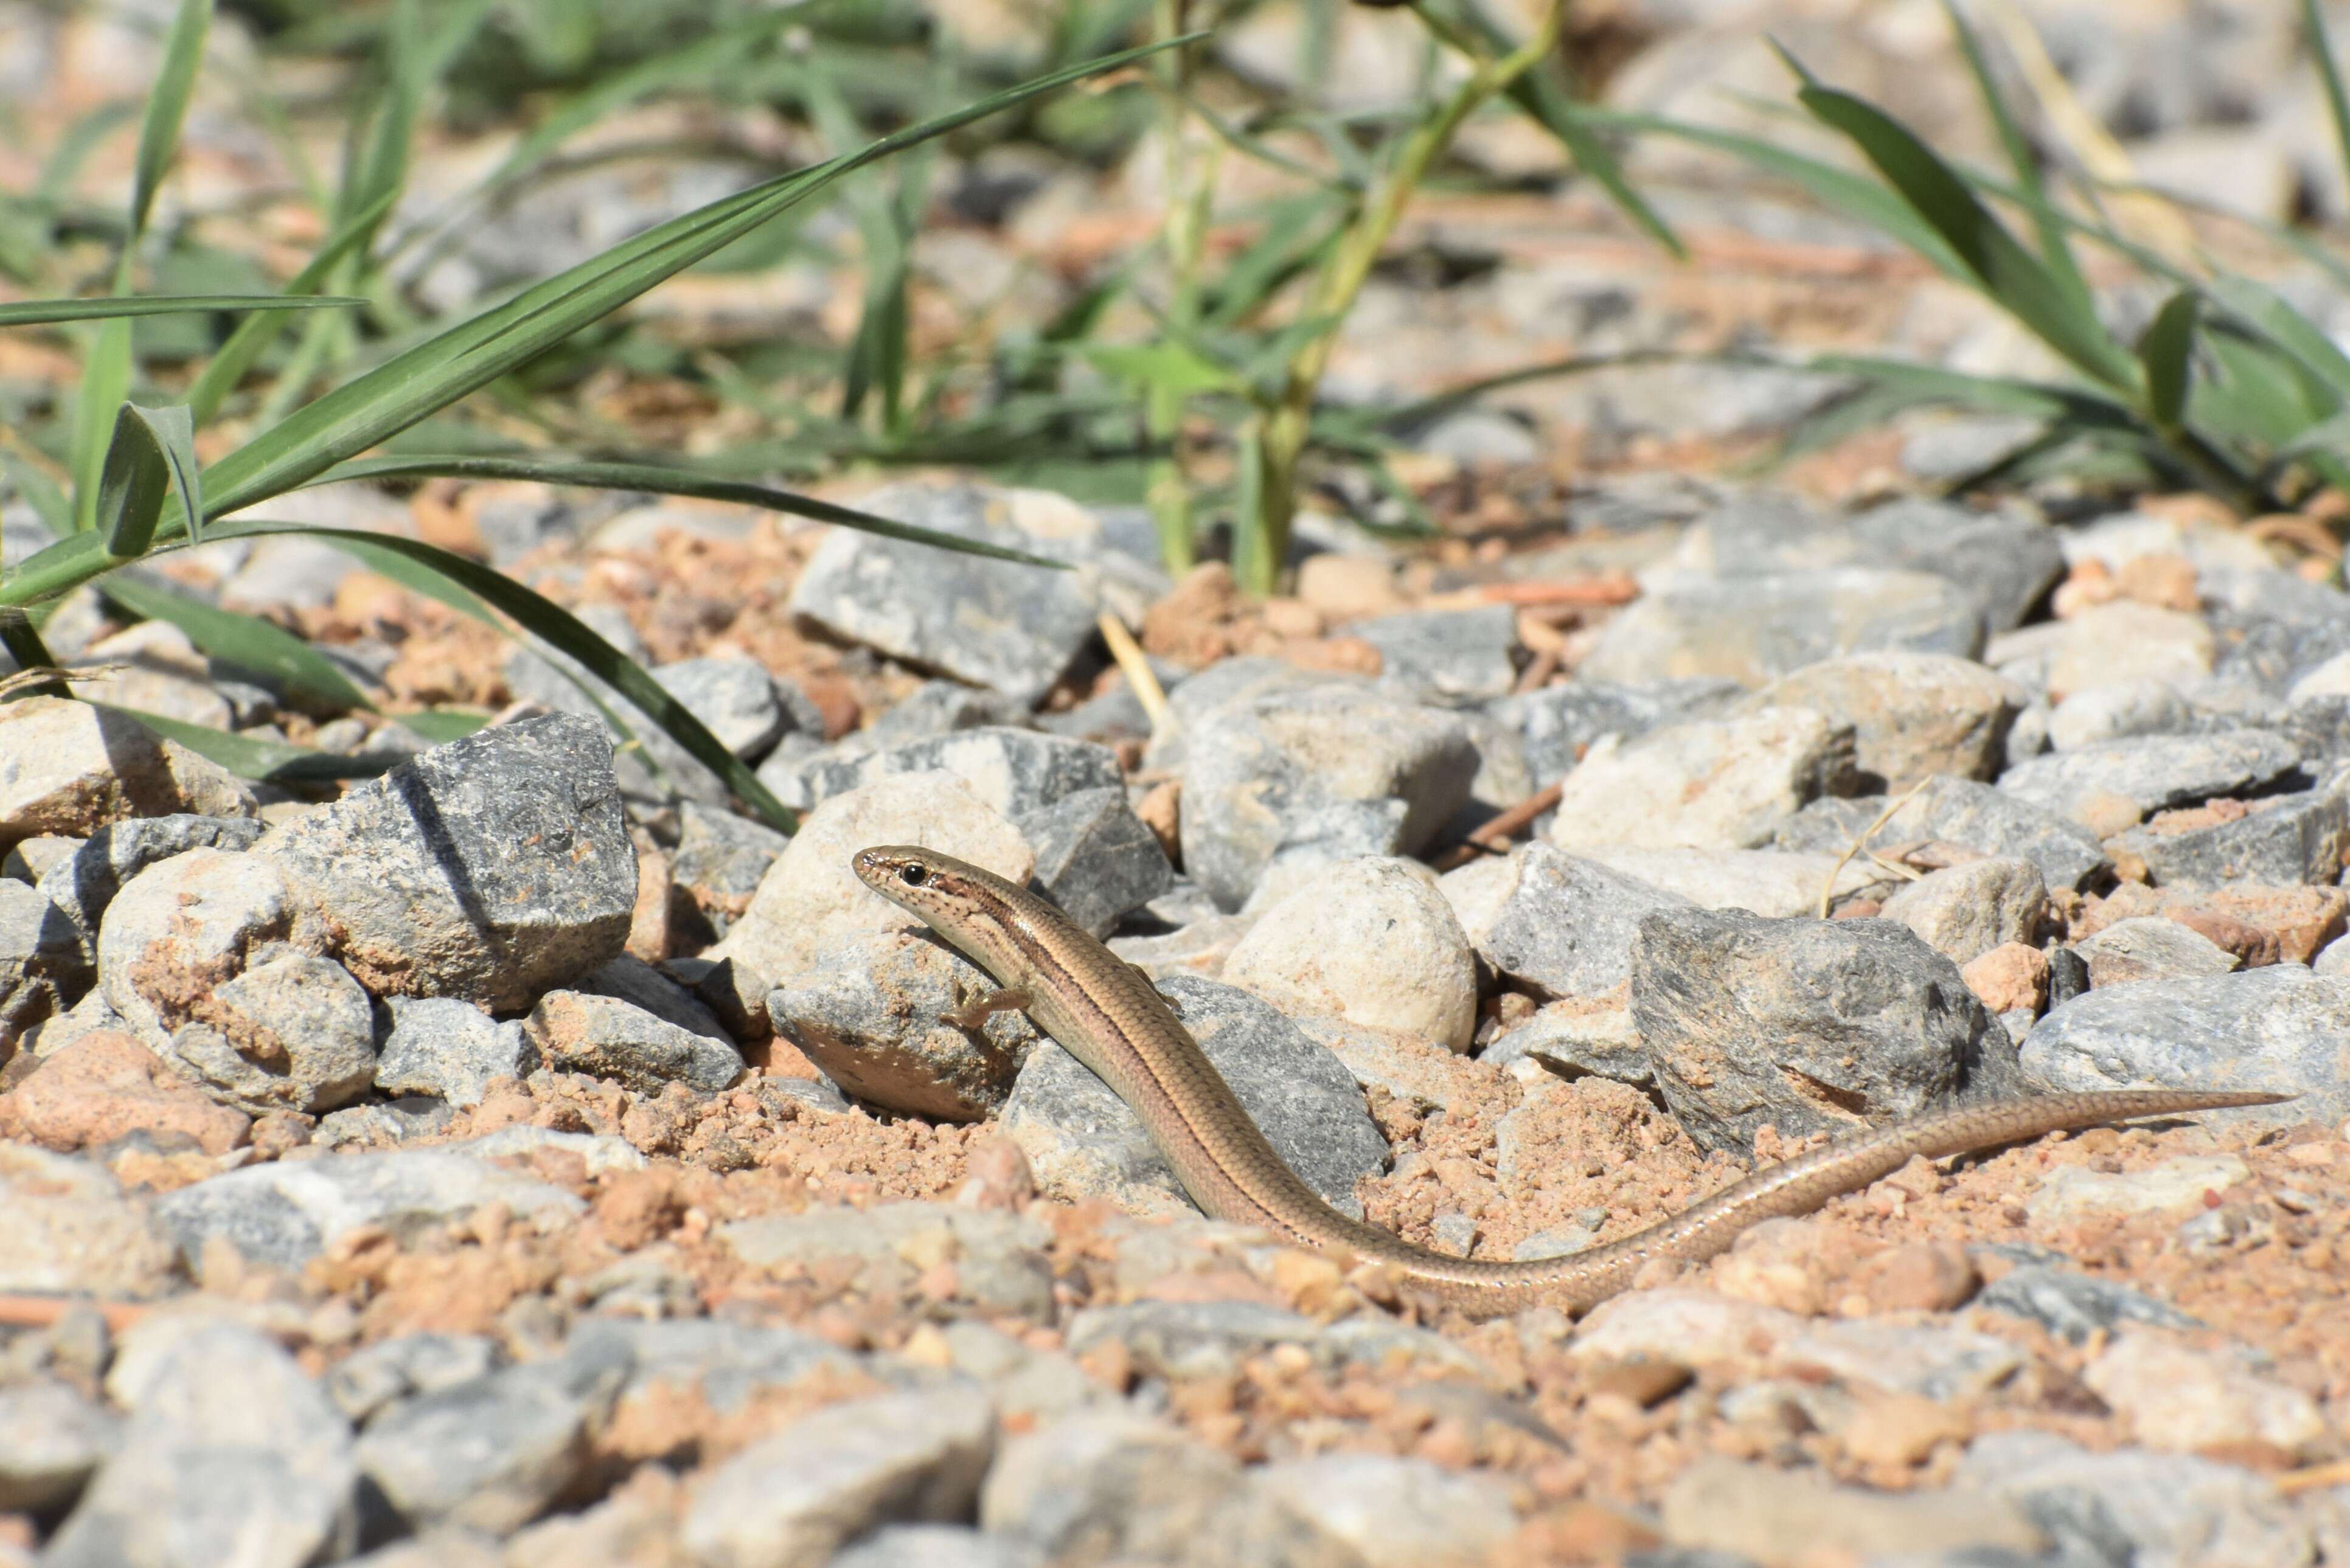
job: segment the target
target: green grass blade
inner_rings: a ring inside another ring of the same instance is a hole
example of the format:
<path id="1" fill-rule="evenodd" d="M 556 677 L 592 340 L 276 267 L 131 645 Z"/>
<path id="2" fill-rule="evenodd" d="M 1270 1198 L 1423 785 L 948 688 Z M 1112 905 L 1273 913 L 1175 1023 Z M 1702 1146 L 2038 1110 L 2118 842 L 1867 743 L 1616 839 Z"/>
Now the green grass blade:
<path id="1" fill-rule="evenodd" d="M 345 307 L 367 303 L 358 298 L 320 296 L 292 298 L 277 296 L 154 296 L 25 301 L 0 304 L 0 327 L 193 312 L 280 311 Z"/>
<path id="2" fill-rule="evenodd" d="M 175 625 L 202 651 L 224 662 L 270 677 L 284 686 L 338 710 L 373 710 L 373 703 L 339 667 L 298 637 L 268 621 L 213 606 L 136 575 L 116 574 L 105 579 L 100 587 L 105 597 L 140 617 Z"/>
<path id="3" fill-rule="evenodd" d="M 433 745 L 444 744 L 476 732 L 484 727 L 492 715 L 480 711 L 443 708 L 393 714 L 394 722 Z"/>
<path id="4" fill-rule="evenodd" d="M 2308 47 L 2316 63 L 2342 161 L 2345 179 L 2350 181 L 2350 93 L 2345 87 L 2317 0 L 2302 0 L 2302 9 Z"/>
<path id="5" fill-rule="evenodd" d="M 121 560 L 142 556 L 151 545 L 166 496 L 176 494 L 187 517 L 202 516 L 200 482 L 192 448 L 192 428 L 184 407 L 148 409 L 127 401 L 120 406 L 103 462 L 96 500 L 96 524 L 109 555 Z"/>
<path id="6" fill-rule="evenodd" d="M 313 401 L 207 472 L 206 483 L 216 510 L 226 513 L 285 492 L 496 379 L 854 170 L 1083 78 L 1122 67 L 1173 44 L 1146 46 L 1041 78 L 890 134 L 844 158 L 754 187 L 656 227 L 406 352 Z"/>
<path id="7" fill-rule="evenodd" d="M 2212 297 L 2229 317 L 2279 348 L 2341 400 L 2350 400 L 2350 358 L 2329 335 L 2269 286 L 2240 275 L 2222 275 L 2207 286 Z"/>
<path id="8" fill-rule="evenodd" d="M 2012 235 L 1956 172 L 1906 127 L 1855 95 L 1808 84 L 1799 90 L 1799 101 L 1822 122 L 1844 134 L 1960 257 L 1980 290 L 2066 359 L 2095 380 L 2136 397 L 2140 389 L 2136 363 L 2088 309 L 2070 296 L 2052 273 Z"/>
<path id="9" fill-rule="evenodd" d="M 25 610 L 12 607 L 0 607 L 0 651 L 5 651 L 20 670 L 57 669 L 57 662 Z M 29 682 L 10 691 L 0 692 L 0 702 L 19 696 L 38 695 L 63 698 L 70 696 L 62 680 L 52 678 Z"/>
<path id="10" fill-rule="evenodd" d="M 947 550 L 1058 570 L 1068 569 L 1066 562 L 899 523 L 865 512 L 764 485 L 645 464 L 455 455 L 371 458 L 341 465 L 310 483 L 433 477 L 531 481 L 546 484 L 638 491 L 754 506 Z"/>
<path id="11" fill-rule="evenodd" d="M 103 321 L 91 339 L 78 389 L 68 453 L 68 467 L 73 484 L 75 530 L 86 533 L 98 525 L 101 482 L 115 419 L 129 395 L 132 372 L 132 337 L 130 319 L 118 317 Z"/>
<path id="12" fill-rule="evenodd" d="M 370 563 L 394 556 L 437 576 L 506 617 L 531 636 L 566 656 L 647 715 L 691 756 L 719 776 L 740 797 L 781 831 L 792 831 L 792 815 L 699 720 L 651 676 L 565 609 L 489 567 L 424 543 L 398 536 L 293 524 L 223 524 L 215 537 L 294 535 L 320 540 Z"/>
<path id="13" fill-rule="evenodd" d="M 169 740 L 247 780 L 263 783 L 321 782 L 377 776 L 405 759 L 397 753 L 342 756 L 265 739 L 233 733 L 133 709 L 92 702 L 93 706 L 134 721 L 165 740 Z"/>
<path id="14" fill-rule="evenodd" d="M 213 16 L 213 0 L 182 0 L 165 43 L 162 64 L 142 118 L 137 154 L 128 245 L 133 245 L 144 232 L 155 195 L 175 155 L 188 103 L 191 98 Z"/>
<path id="15" fill-rule="evenodd" d="M 260 313 L 242 322 L 208 363 L 187 396 L 192 418 L 201 426 L 208 422 L 223 402 L 287 323 L 273 315 Z M 386 192 L 333 232 L 308 263 L 286 285 L 286 309 L 328 302 L 313 296 L 344 258 L 367 241 L 396 199 L 396 192 Z M 350 298 L 338 303 L 363 305 L 365 301 Z"/>
<path id="16" fill-rule="evenodd" d="M 2056 219 L 2033 152 L 1998 87 L 1977 36 L 1953 0 L 1942 0 L 1944 9 L 2020 187 L 2031 199 L 2029 204 L 2040 242 L 2041 255 L 2052 277 L 2078 310 L 2094 312 L 2093 296 L 2073 253 L 2065 226 Z"/>
<path id="17" fill-rule="evenodd" d="M 2199 298 L 2193 290 L 2179 290 L 2169 297 L 2143 335 L 2137 349 L 2146 382 L 2147 412 L 2158 427 L 2175 431 L 2181 424 L 2189 389 Z"/>

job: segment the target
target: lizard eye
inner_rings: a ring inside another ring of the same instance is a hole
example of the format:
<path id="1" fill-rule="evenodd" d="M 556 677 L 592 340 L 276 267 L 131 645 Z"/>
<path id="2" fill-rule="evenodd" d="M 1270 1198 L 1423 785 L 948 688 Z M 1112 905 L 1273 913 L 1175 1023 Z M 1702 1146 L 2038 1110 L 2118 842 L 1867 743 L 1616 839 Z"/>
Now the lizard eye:
<path id="1" fill-rule="evenodd" d="M 929 873 L 926 868 L 917 864 L 908 864 L 901 867 L 899 874 L 900 880 L 908 886 L 921 887 L 928 879 Z"/>

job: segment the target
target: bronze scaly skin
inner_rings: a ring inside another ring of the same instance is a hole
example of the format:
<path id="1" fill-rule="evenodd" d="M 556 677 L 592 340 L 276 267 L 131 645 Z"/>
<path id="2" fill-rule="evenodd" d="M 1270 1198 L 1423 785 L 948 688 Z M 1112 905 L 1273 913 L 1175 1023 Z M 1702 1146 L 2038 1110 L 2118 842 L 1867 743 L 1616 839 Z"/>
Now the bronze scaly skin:
<path id="1" fill-rule="evenodd" d="M 867 886 L 921 919 L 1004 988 L 959 1020 L 974 1024 L 991 1011 L 1021 1009 L 1132 1106 L 1196 1203 L 1213 1218 L 1262 1228 L 1301 1246 L 1378 1261 L 1419 1287 L 1476 1315 L 1493 1315 L 1544 1304 L 1579 1314 L 1627 1288 L 1648 1260 L 1701 1261 L 1725 1250 L 1740 1232 L 1764 1219 L 1800 1214 L 1897 1170 L 1913 1157 L 1940 1158 L 2064 1130 L 2146 1116 L 2277 1103 L 2293 1096 L 2257 1091 L 2119 1090 L 2054 1095 L 1952 1108 L 1897 1127 L 1864 1133 L 1755 1173 L 1667 1220 L 1617 1241 L 1565 1257 L 1522 1262 L 1468 1260 L 1426 1250 L 1335 1210 L 1286 1166 L 1148 977 L 1066 920 L 1047 900 L 988 871 L 930 849 L 895 845 L 859 851 L 852 865 Z"/>

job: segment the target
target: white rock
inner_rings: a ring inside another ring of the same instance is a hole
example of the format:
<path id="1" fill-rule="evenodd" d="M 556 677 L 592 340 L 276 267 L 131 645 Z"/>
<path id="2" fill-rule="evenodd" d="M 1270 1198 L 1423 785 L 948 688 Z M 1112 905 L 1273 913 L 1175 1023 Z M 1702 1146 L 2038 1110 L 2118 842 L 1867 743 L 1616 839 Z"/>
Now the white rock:
<path id="1" fill-rule="evenodd" d="M 1695 722 L 1664 727 L 1628 742 L 1597 743 L 1565 779 L 1550 837 L 1560 847 L 1577 850 L 1605 846 L 1752 848 L 1767 843 L 1777 826 L 1818 795 L 1846 790 L 1853 773 L 1853 730 L 1806 709 L 1772 708 L 1731 720 Z"/>
<path id="2" fill-rule="evenodd" d="M 2244 1161 L 2233 1155 L 2176 1158 L 2136 1173 L 2106 1174 L 2080 1166 L 2063 1166 L 2044 1176 L 2025 1203 L 2029 1213 L 2039 1223 L 2060 1223 L 2098 1215 L 2120 1215 L 2147 1211 L 2197 1210 L 2203 1207 L 2207 1193 L 2221 1191 L 2250 1179 L 2251 1171 Z"/>
<path id="3" fill-rule="evenodd" d="M 1991 949 L 2008 942 L 2035 943 L 2047 912 L 2047 891 L 2043 877 L 2034 863 L 2019 857 L 1990 857 L 1937 870 L 1896 892 L 1883 906 L 1882 915 L 1908 927 L 1929 945 L 1962 966 Z"/>
<path id="4" fill-rule="evenodd" d="M 288 935 L 295 917 L 284 877 L 272 862 L 247 853 L 201 847 L 149 867 L 127 883 L 109 904 L 101 921 L 98 944 L 100 988 L 108 1002 L 151 1047 L 164 1054 L 172 1033 L 191 1021 L 192 1011 L 224 981 L 242 971 L 254 949 Z"/>
<path id="5" fill-rule="evenodd" d="M 1293 1013 L 1336 1019 L 1437 1042 L 1456 1052 L 1469 1049 L 1476 1025 L 1476 960 L 1460 923 L 1422 867 L 1400 859 L 1367 856 L 1322 868 L 1311 882 L 1268 909 L 1231 952 L 1222 977 Z"/>
<path id="6" fill-rule="evenodd" d="M 2162 1334 L 2126 1329 L 2083 1370 L 2083 1380 L 2127 1423 L 2136 1442 L 2174 1452 L 2195 1452 L 2228 1445 L 2258 1445 L 2300 1457 L 2323 1441 L 2327 1427 L 2314 1401 L 2306 1393 L 2257 1375 L 2240 1354 L 2195 1348 Z"/>

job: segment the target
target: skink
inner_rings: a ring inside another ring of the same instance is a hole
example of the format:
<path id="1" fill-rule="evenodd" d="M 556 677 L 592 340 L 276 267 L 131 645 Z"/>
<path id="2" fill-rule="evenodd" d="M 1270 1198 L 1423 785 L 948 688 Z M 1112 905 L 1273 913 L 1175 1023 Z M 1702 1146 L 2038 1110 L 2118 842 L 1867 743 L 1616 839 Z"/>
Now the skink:
<path id="1" fill-rule="evenodd" d="M 2126 1090 L 2071 1093 L 1959 1106 L 1898 1126 L 1857 1135 L 1755 1173 L 1670 1218 L 1612 1243 L 1563 1257 L 1520 1262 L 1463 1259 L 1424 1249 L 1334 1210 L 1285 1164 L 1148 977 L 1068 921 L 1047 900 L 989 871 L 921 846 L 868 847 L 854 857 L 855 873 L 871 888 L 918 917 L 991 974 L 1003 989 L 958 1020 L 976 1023 L 988 1012 L 1022 1009 L 1132 1107 L 1194 1201 L 1212 1218 L 1260 1227 L 1297 1245 L 1378 1262 L 1437 1297 L 1482 1316 L 1543 1304 L 1578 1314 L 1627 1287 L 1650 1259 L 1700 1261 L 1724 1250 L 1740 1232 L 1764 1219 L 1802 1213 L 1897 1170 L 1913 1157 L 1939 1158 L 2069 1129 L 2149 1116 L 2277 1103 L 2293 1096 L 2256 1091 Z"/>

